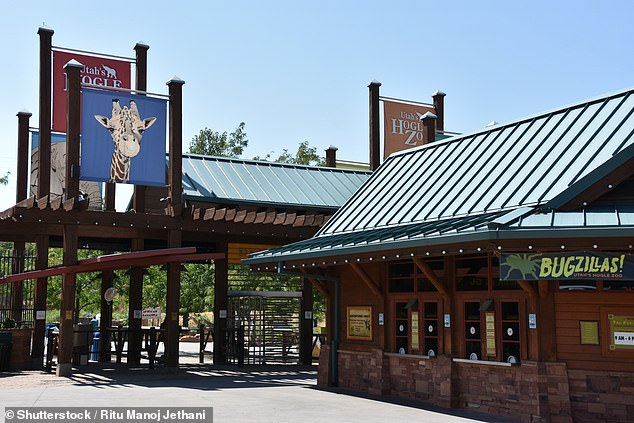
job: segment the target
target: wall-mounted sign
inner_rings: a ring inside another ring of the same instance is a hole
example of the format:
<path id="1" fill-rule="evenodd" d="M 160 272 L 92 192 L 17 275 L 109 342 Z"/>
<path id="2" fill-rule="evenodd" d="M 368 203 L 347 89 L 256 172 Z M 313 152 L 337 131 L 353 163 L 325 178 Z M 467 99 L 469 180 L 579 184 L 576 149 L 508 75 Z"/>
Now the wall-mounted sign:
<path id="1" fill-rule="evenodd" d="M 66 133 L 66 75 L 64 69 L 64 65 L 72 59 L 76 60 L 84 66 L 80 73 L 81 83 L 113 88 L 120 88 L 131 89 L 131 62 L 108 58 L 80 54 L 72 52 L 59 51 L 55 50 L 53 54 L 52 68 L 53 74 L 53 115 L 52 126 L 54 131 Z"/>
<path id="2" fill-rule="evenodd" d="M 634 349 L 634 315 L 627 316 L 608 314 L 608 319 L 611 338 L 609 348 L 611 350 L 629 350 Z"/>
<path id="3" fill-rule="evenodd" d="M 450 328 L 451 326 L 451 318 L 450 314 L 444 314 L 444 320 L 443 318 L 444 327 L 446 328 Z"/>
<path id="4" fill-rule="evenodd" d="M 580 343 L 583 345 L 599 345 L 599 321 L 580 321 Z"/>
<path id="5" fill-rule="evenodd" d="M 568 253 L 541 253 L 530 254 L 526 253 L 504 254 L 500 255 L 500 280 L 572 280 L 587 279 L 591 280 L 604 279 L 634 280 L 634 255 L 626 254 L 589 252 L 572 252 Z"/>
<path id="6" fill-rule="evenodd" d="M 279 247 L 279 245 L 263 244 L 230 243 L 228 245 L 227 256 L 229 264 L 241 264 L 241 261 L 247 258 L 249 254 L 250 254 L 269 249 Z"/>
<path id="7" fill-rule="evenodd" d="M 347 338 L 355 340 L 372 340 L 372 306 L 349 306 L 347 309 Z"/>
<path id="8" fill-rule="evenodd" d="M 411 350 L 415 351 L 419 349 L 419 311 L 411 311 Z"/>
<path id="9" fill-rule="evenodd" d="M 161 317 L 161 311 L 160 307 L 156 307 L 154 308 L 146 308 L 142 310 L 142 318 L 145 319 L 160 319 Z"/>
<path id="10" fill-rule="evenodd" d="M 496 356 L 496 350 L 495 327 L 495 313 L 492 311 L 486 311 L 485 314 L 485 330 L 486 352 L 487 356 Z"/>
<path id="11" fill-rule="evenodd" d="M 434 105 L 426 105 L 406 103 L 383 100 L 384 116 L 384 158 L 387 158 L 391 153 L 422 145 L 423 139 L 423 123 L 420 119 L 425 113 L 430 112 L 435 113 Z"/>
<path id="12" fill-rule="evenodd" d="M 162 99 L 111 91 L 83 88 L 82 93 L 82 126 L 80 175 L 82 179 L 95 181 L 124 183 L 159 186 L 165 185 L 166 175 L 166 101 Z"/>

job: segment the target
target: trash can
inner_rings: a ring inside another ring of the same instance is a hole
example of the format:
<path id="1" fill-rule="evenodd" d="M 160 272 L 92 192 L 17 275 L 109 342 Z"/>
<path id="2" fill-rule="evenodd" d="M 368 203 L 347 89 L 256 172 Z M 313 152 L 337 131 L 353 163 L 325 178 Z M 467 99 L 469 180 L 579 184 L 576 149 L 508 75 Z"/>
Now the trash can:
<path id="1" fill-rule="evenodd" d="M 89 351 L 92 338 L 92 330 L 90 326 L 91 325 L 78 324 L 74 325 L 73 354 L 72 364 L 77 365 L 86 365 L 88 361 Z"/>
<path id="2" fill-rule="evenodd" d="M 0 332 L 0 371 L 8 371 L 10 366 L 10 358 L 12 346 L 12 332 Z"/>
<path id="3" fill-rule="evenodd" d="M 99 361 L 100 333 L 101 332 L 94 332 L 92 345 L 91 346 L 90 361 Z"/>

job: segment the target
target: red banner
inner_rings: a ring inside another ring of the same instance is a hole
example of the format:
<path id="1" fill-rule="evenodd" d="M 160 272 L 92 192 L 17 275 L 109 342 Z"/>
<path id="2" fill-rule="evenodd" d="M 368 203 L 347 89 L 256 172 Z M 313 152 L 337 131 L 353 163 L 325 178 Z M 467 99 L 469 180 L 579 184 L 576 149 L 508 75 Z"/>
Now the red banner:
<path id="1" fill-rule="evenodd" d="M 53 110 L 52 127 L 53 131 L 66 133 L 66 77 L 64 69 L 65 64 L 73 59 L 85 66 L 80 73 L 82 84 L 91 84 L 106 87 L 131 89 L 131 63 L 127 61 L 95 56 L 89 56 L 71 52 L 54 51 L 52 67 L 53 75 Z"/>
<path id="2" fill-rule="evenodd" d="M 420 118 L 427 112 L 435 113 L 434 105 L 419 105 L 383 100 L 384 112 L 384 158 L 387 158 L 391 153 L 422 145 L 423 137 L 423 124 Z"/>

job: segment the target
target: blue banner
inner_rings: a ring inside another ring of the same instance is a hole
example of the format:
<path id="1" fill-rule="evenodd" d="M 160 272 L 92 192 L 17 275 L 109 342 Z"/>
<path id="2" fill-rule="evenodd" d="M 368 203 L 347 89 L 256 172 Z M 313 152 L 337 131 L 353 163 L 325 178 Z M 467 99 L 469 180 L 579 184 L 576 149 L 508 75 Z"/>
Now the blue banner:
<path id="1" fill-rule="evenodd" d="M 119 92 L 82 88 L 82 125 L 80 178 L 86 180 L 160 186 L 164 186 L 166 178 L 166 100 Z"/>

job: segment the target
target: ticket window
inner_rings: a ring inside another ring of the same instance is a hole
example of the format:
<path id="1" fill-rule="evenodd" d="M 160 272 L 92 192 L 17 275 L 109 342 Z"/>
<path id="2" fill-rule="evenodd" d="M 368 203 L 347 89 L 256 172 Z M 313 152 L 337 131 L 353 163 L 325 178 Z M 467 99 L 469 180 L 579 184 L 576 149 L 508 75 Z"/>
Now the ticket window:
<path id="1" fill-rule="evenodd" d="M 397 302 L 395 305 L 395 351 L 400 354 L 405 354 L 409 353 L 409 346 L 410 342 L 409 335 L 410 322 L 409 315 L 409 309 L 407 308 L 408 302 L 404 301 L 405 302 Z"/>
<path id="2" fill-rule="evenodd" d="M 521 349 L 520 346 L 520 328 L 519 307 L 519 303 L 515 301 L 501 302 L 502 345 L 502 357 L 503 361 L 508 362 L 515 363 L 519 362 Z"/>
<path id="3" fill-rule="evenodd" d="M 474 360 L 480 360 L 482 356 L 481 337 L 481 326 L 480 305 L 480 301 L 468 301 L 464 303 L 464 321 L 465 357 Z"/>
<path id="4" fill-rule="evenodd" d="M 423 302 L 423 340 L 424 346 L 423 353 L 431 357 L 437 356 L 439 352 L 439 311 L 437 302 Z"/>

